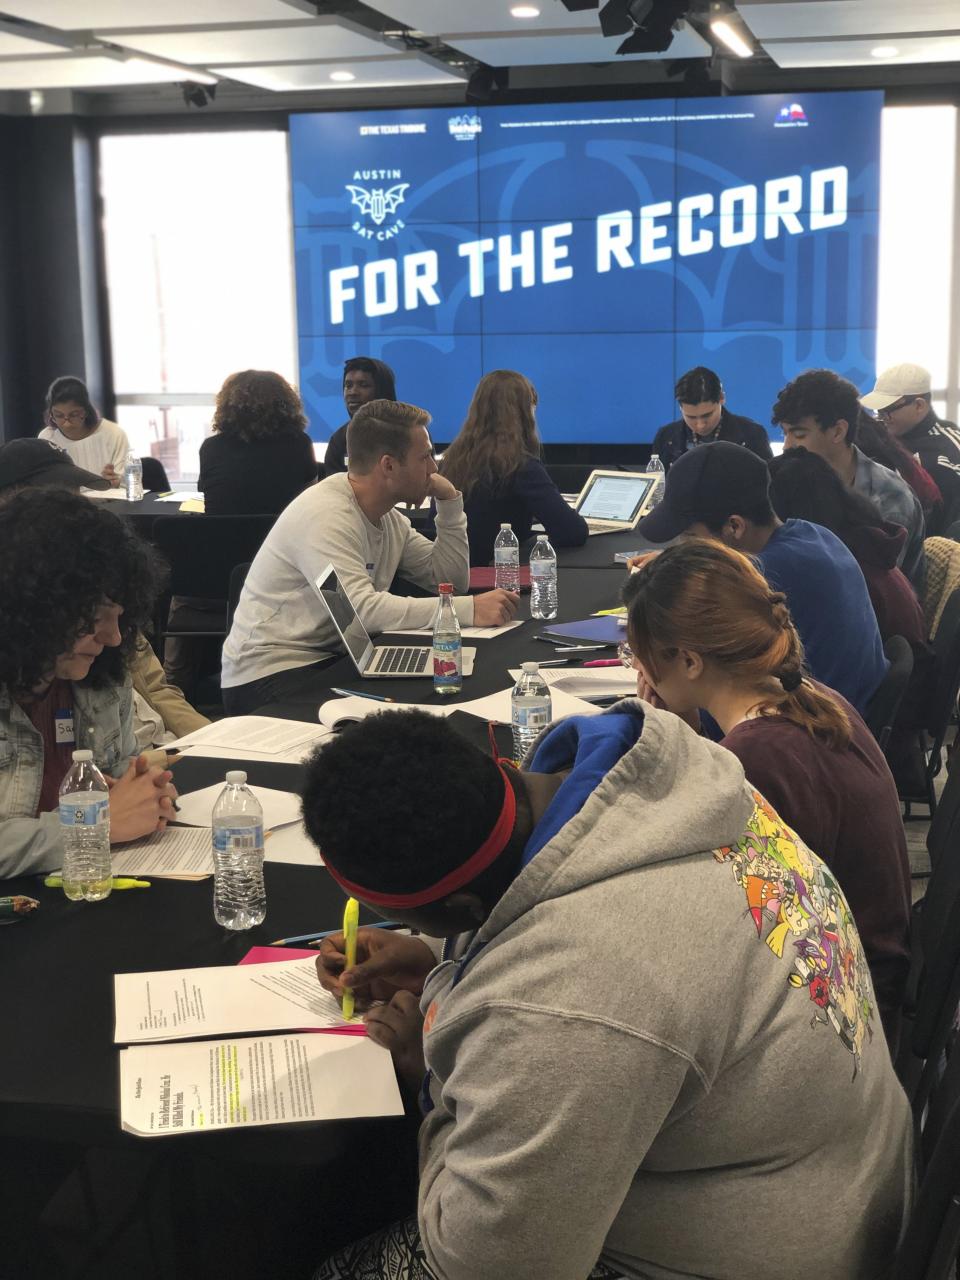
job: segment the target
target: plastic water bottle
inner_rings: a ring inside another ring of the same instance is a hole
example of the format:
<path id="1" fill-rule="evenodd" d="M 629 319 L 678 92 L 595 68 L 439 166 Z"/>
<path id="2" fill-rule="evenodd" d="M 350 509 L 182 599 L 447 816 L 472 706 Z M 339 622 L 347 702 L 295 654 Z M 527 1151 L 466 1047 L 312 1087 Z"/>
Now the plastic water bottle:
<path id="1" fill-rule="evenodd" d="M 462 644 L 460 626 L 453 602 L 453 585 L 448 583 L 439 584 L 439 603 L 434 625 L 432 645 L 433 674 L 434 692 L 443 695 L 454 695 L 462 689 Z"/>
<path id="2" fill-rule="evenodd" d="M 519 765 L 540 733 L 552 721 L 552 701 L 549 689 L 539 672 L 539 667 L 535 661 L 523 662 L 522 674 L 512 693 L 511 701 L 514 759 Z"/>
<path id="3" fill-rule="evenodd" d="M 501 523 L 500 530 L 494 544 L 495 587 L 517 593 L 520 589 L 519 543 L 510 523 Z"/>
<path id="4" fill-rule="evenodd" d="M 266 916 L 266 896 L 263 874 L 264 839 L 262 806 L 246 784 L 247 776 L 244 771 L 234 770 L 226 773 L 226 784 L 213 808 L 212 821 L 213 856 L 215 865 L 214 914 L 217 923 L 228 929 L 240 931 L 260 924 Z"/>
<path id="5" fill-rule="evenodd" d="M 92 750 L 77 749 L 72 754 L 73 762 L 59 790 L 59 815 L 64 854 L 62 880 L 64 893 L 71 900 L 99 901 L 107 897 L 112 890 L 112 868 L 110 842 L 109 794 L 106 780 L 94 762 Z"/>
<path id="6" fill-rule="evenodd" d="M 647 474 L 655 474 L 658 478 L 649 499 L 648 509 L 652 509 L 662 501 L 665 481 L 665 469 L 658 454 L 652 454 L 646 470 Z"/>
<path id="7" fill-rule="evenodd" d="M 531 589 L 531 618 L 546 620 L 556 618 L 558 610 L 557 565 L 556 554 L 546 535 L 539 535 L 530 555 Z"/>
<path id="8" fill-rule="evenodd" d="M 142 460 L 132 449 L 127 456 L 124 468 L 124 484 L 126 499 L 130 501 L 139 501 L 144 497 L 143 482 L 143 475 Z"/>

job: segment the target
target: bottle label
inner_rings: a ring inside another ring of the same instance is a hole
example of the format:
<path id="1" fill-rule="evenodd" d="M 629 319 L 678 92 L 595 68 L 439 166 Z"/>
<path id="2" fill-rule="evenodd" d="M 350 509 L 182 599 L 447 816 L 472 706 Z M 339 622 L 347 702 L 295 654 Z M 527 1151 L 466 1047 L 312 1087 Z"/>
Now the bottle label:
<path id="1" fill-rule="evenodd" d="M 496 566 L 514 566 L 519 564 L 519 553 L 518 548 L 502 547 L 494 549 L 494 562 Z"/>
<path id="2" fill-rule="evenodd" d="M 531 578 L 537 580 L 544 580 L 555 577 L 557 568 L 556 560 L 531 560 L 530 565 Z"/>
<path id="3" fill-rule="evenodd" d="M 60 823 L 65 826 L 95 826 L 107 823 L 109 816 L 109 801 L 107 796 L 99 796 L 95 793 L 84 793 L 84 800 L 61 800 L 59 807 L 59 815 Z"/>
<path id="4" fill-rule="evenodd" d="M 213 848 L 216 853 L 247 853 L 260 851 L 264 845 L 263 825 L 259 824 L 254 826 L 231 827 L 221 826 L 213 829 Z"/>
<path id="5" fill-rule="evenodd" d="M 514 708 L 513 715 L 514 726 L 522 730 L 534 730 L 538 732 L 546 727 L 551 721 L 551 706 L 527 706 L 519 705 Z"/>
<path id="6" fill-rule="evenodd" d="M 462 648 L 460 638 L 456 637 L 451 639 L 434 639 L 432 648 L 434 685 L 442 687 L 461 684 Z"/>

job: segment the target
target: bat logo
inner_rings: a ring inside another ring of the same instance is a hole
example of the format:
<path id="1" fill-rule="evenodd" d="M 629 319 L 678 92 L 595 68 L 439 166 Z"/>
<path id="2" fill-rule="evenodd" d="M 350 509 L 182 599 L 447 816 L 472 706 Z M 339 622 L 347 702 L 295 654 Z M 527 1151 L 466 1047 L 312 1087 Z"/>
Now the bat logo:
<path id="1" fill-rule="evenodd" d="M 358 206 L 362 214 L 367 215 L 378 226 L 383 223 L 388 214 L 395 213 L 398 207 L 404 200 L 406 191 L 409 187 L 410 183 L 398 183 L 386 189 L 380 188 L 368 189 L 354 184 L 346 184 L 346 188 L 351 194 L 351 203 Z"/>

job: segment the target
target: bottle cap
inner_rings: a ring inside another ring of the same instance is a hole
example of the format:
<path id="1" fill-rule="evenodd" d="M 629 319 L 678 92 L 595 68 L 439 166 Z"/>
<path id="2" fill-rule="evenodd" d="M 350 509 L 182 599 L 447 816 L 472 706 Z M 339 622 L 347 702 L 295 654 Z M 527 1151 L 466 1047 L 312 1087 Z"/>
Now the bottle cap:
<path id="1" fill-rule="evenodd" d="M 441 595 L 452 594 L 454 589 L 453 584 L 449 583 L 440 583 L 438 588 Z"/>
<path id="2" fill-rule="evenodd" d="M 89 749 L 80 749 L 72 751 L 72 758 L 74 762 L 88 762 L 93 760 L 93 752 Z"/>
<path id="3" fill-rule="evenodd" d="M 535 661 L 525 661 L 522 665 L 522 670 L 528 674 L 538 673 L 539 669 L 539 664 Z"/>
<path id="4" fill-rule="evenodd" d="M 247 780 L 247 775 L 245 771 L 239 770 L 231 770 L 226 773 L 226 782 L 232 784 L 245 784 Z"/>
<path id="5" fill-rule="evenodd" d="M 512 529 L 511 523 L 507 522 L 501 522 L 500 526 L 501 530 Z"/>

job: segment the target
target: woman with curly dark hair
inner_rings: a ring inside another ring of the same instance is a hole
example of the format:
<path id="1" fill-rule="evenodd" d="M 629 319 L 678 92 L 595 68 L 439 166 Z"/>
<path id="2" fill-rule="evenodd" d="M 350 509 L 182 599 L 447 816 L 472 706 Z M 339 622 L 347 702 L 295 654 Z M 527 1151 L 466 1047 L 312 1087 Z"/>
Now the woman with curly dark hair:
<path id="1" fill-rule="evenodd" d="M 312 443 L 306 433 L 307 422 L 298 392 L 276 372 L 248 370 L 229 375 L 218 393 L 211 437 L 201 444 L 198 488 L 204 493 L 206 514 L 278 514 L 290 501 L 318 478 Z"/>
<path id="2" fill-rule="evenodd" d="M 131 683 L 127 672 L 140 628 L 149 619 L 158 583 L 158 567 L 149 549 L 117 517 L 81 496 L 66 491 L 37 488 L 21 491 L 0 506 L 0 702 L 0 877 L 59 868 L 63 856 L 58 817 L 58 789 L 77 747 L 91 748 L 110 785 L 111 842 L 129 841 L 163 828 L 173 813 L 171 774 L 135 756 Z"/>

